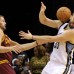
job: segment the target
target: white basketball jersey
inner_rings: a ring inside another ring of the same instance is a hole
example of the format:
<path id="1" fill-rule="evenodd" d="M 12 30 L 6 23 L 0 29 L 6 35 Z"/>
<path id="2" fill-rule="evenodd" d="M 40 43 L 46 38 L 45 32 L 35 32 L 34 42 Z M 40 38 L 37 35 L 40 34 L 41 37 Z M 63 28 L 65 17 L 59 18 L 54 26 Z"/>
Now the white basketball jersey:
<path id="1" fill-rule="evenodd" d="M 68 56 L 69 53 L 68 53 L 69 51 L 67 52 L 68 48 L 67 46 L 69 46 L 70 49 L 72 49 L 72 48 L 74 45 L 71 47 L 71 45 L 69 43 L 66 43 L 66 42 L 55 42 L 53 47 L 53 51 L 50 57 L 50 60 L 66 65 L 68 63 L 68 60 L 70 57 Z M 58 34 L 60 34 L 64 32 L 64 29 L 67 26 L 68 23 L 63 24 L 59 29 Z M 69 45 L 70 45 L 70 46 Z M 69 57 L 69 58 L 68 58 Z"/>

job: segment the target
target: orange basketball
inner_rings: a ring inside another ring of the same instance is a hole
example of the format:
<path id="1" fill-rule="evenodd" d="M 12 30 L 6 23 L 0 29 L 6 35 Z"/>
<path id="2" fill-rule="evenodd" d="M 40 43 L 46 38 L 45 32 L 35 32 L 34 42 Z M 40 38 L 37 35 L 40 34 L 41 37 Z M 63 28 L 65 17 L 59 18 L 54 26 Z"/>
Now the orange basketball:
<path id="1" fill-rule="evenodd" d="M 58 19 L 62 21 L 63 22 L 65 22 L 69 20 L 71 16 L 71 10 L 67 7 L 60 7 L 57 11 L 56 15 Z"/>

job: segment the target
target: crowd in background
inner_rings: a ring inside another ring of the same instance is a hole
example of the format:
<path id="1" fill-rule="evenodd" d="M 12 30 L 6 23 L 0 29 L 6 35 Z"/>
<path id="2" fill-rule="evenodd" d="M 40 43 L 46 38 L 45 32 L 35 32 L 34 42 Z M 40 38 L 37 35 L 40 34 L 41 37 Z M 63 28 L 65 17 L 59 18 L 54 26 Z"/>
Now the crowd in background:
<path id="1" fill-rule="evenodd" d="M 41 72 L 47 63 L 50 59 L 50 55 L 52 51 L 50 43 L 48 43 L 44 45 L 37 46 L 33 49 L 34 53 L 33 51 L 34 54 L 30 59 L 26 53 L 24 53 L 24 52 L 17 55 L 14 54 L 13 57 L 12 63 L 12 67 L 13 67 L 16 73 L 17 74 L 41 74 Z"/>

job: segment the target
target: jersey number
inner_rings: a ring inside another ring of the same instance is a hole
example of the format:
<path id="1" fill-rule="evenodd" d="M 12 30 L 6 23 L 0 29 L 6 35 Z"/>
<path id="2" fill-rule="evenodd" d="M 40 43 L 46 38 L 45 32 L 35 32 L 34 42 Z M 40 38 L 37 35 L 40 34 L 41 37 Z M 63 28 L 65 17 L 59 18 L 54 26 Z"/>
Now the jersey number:
<path id="1" fill-rule="evenodd" d="M 55 42 L 53 47 L 58 49 L 59 47 L 59 43 L 57 42 Z"/>

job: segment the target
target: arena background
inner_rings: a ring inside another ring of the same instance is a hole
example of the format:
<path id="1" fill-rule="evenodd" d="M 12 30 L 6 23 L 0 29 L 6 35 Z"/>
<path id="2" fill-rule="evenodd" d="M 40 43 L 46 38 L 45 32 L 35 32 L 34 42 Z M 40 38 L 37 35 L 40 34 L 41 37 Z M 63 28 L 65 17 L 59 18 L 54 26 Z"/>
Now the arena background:
<path id="1" fill-rule="evenodd" d="M 26 33 L 28 29 L 29 30 L 33 33 L 32 34 L 42 35 L 46 34 L 44 35 L 55 35 L 57 34 L 57 30 L 52 28 L 47 27 L 40 24 L 38 16 L 39 16 L 40 7 L 41 5 L 41 1 L 43 1 L 47 8 L 46 11 L 46 16 L 49 18 L 53 19 L 57 19 L 56 16 L 56 12 L 58 8 L 62 6 L 66 6 L 70 8 L 73 13 L 74 11 L 74 0 L 9 0 L 11 1 L 5 0 L 7 1 L 1 1 L 0 4 L 0 15 L 6 16 L 5 17 L 7 24 L 7 30 L 5 32 L 11 39 L 16 41 L 20 43 L 23 43 L 32 42 L 32 40 L 28 41 L 30 40 L 20 40 L 20 37 L 18 36 L 18 32 L 21 30 L 25 31 Z M 32 50 L 30 50 L 25 52 L 29 53 L 28 55 L 30 56 L 32 54 Z"/>

